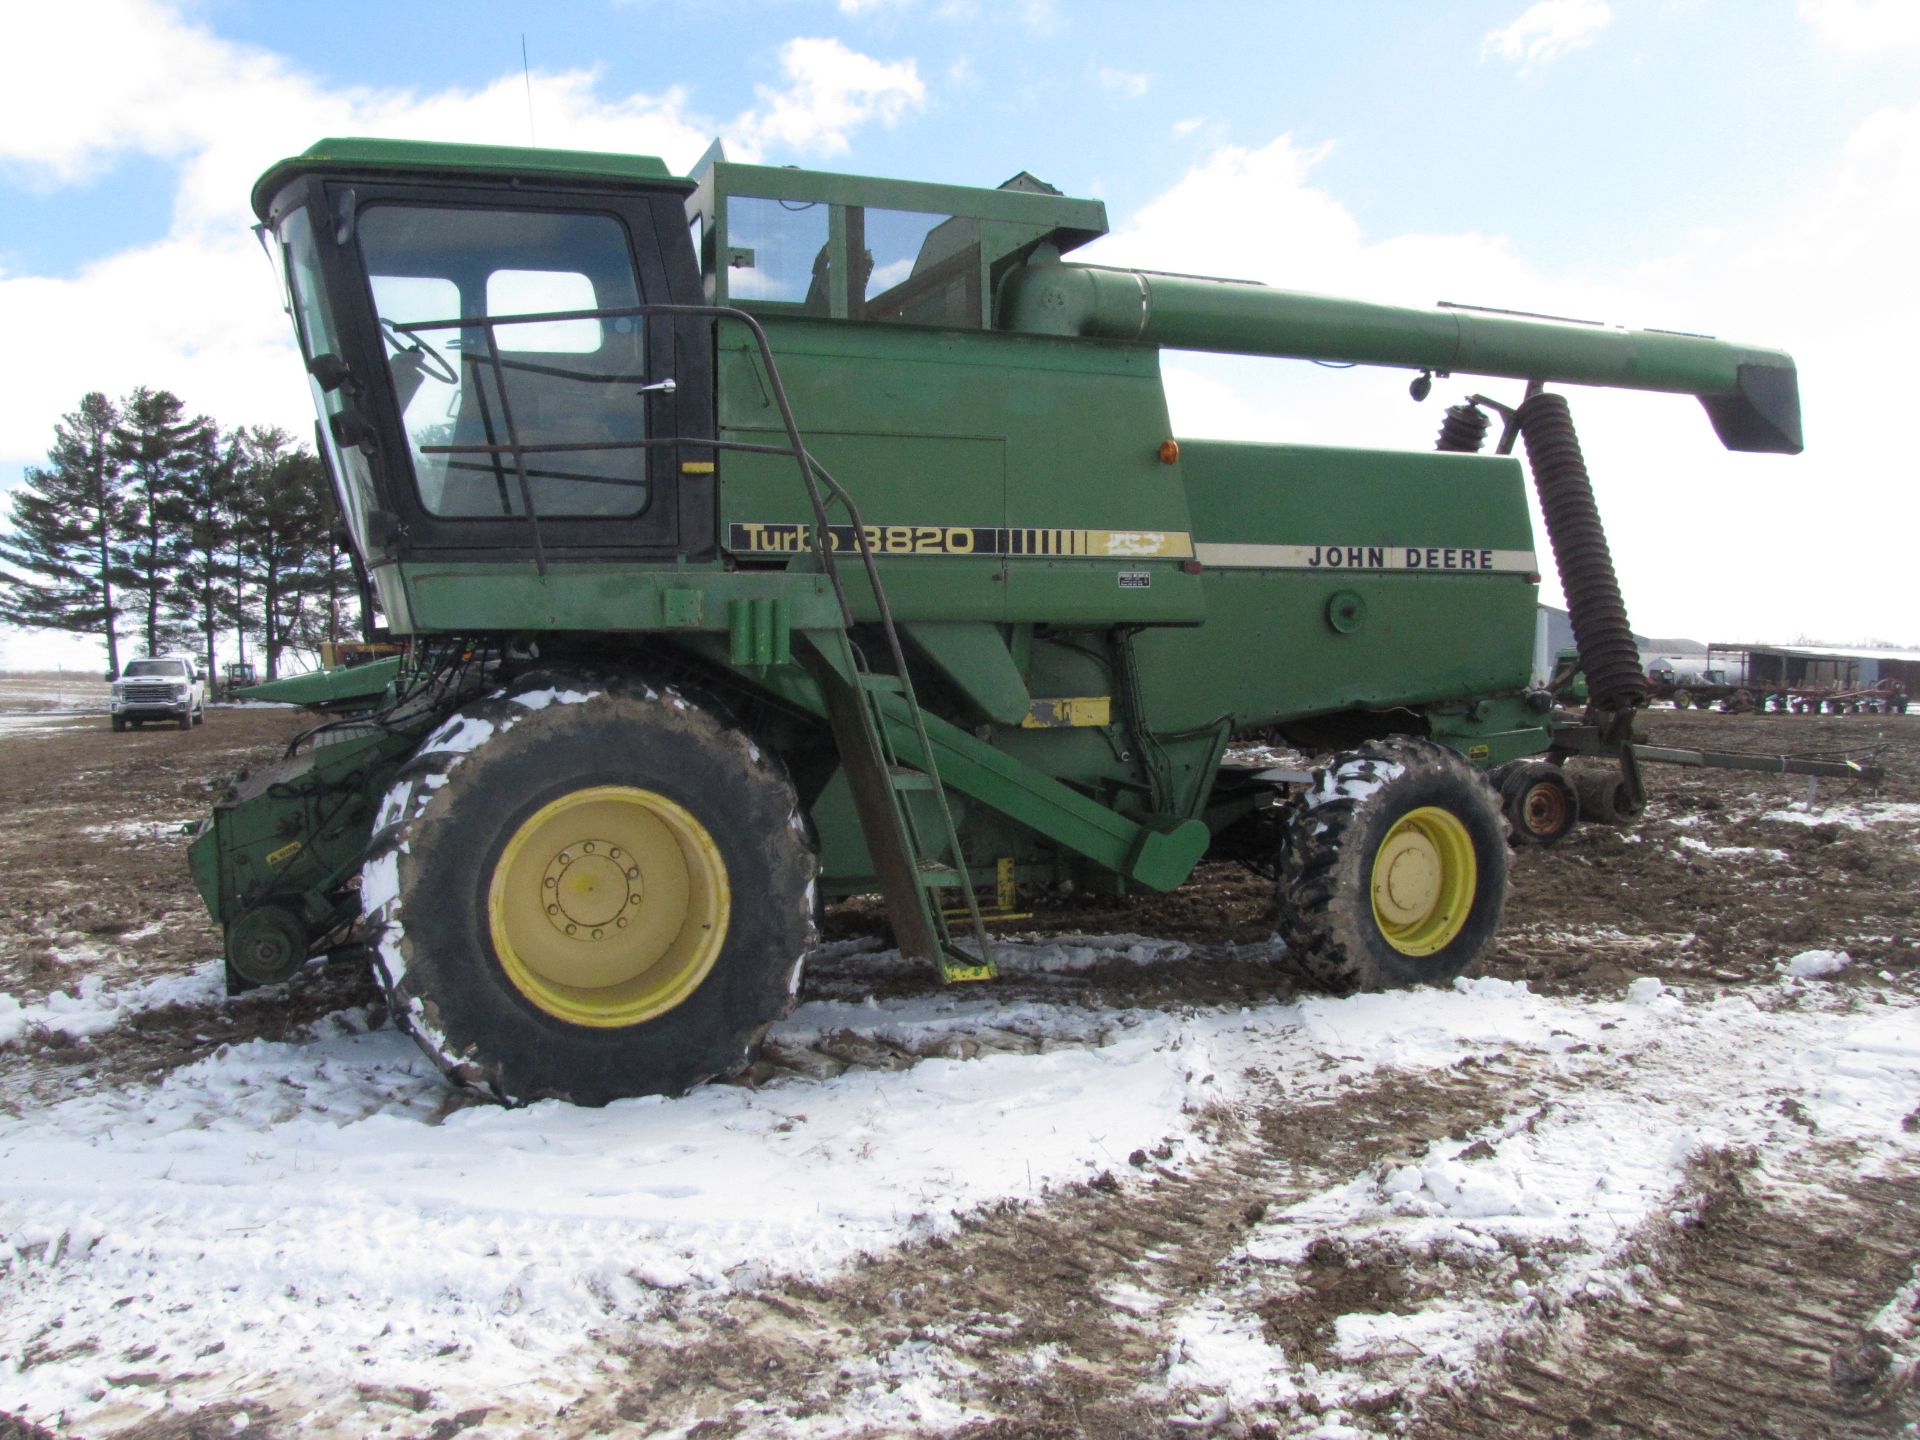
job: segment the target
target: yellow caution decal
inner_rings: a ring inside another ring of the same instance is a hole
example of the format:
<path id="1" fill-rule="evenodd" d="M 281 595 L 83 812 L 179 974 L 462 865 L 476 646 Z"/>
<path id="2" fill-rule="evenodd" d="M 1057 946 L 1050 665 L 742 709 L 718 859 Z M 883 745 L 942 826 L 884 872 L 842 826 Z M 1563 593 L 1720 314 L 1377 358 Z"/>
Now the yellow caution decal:
<path id="1" fill-rule="evenodd" d="M 1111 723 L 1111 700 L 1109 696 L 1035 699 L 1019 724 L 1026 729 L 1106 726 Z"/>

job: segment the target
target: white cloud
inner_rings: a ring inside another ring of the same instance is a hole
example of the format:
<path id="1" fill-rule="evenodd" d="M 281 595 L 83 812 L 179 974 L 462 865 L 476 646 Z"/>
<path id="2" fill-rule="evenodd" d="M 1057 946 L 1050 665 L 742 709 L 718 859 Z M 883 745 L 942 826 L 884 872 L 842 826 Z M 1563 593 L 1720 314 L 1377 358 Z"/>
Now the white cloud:
<path id="1" fill-rule="evenodd" d="M 121 149 L 172 157 L 200 148 L 213 138 L 210 98 L 248 91 L 264 95 L 287 75 L 283 63 L 267 53 L 221 40 L 146 0 L 100 0 L 88 5 L 23 7 L 10 14 L 8 49 L 14 61 L 0 90 L 0 160 L 38 172 L 43 179 L 60 182 L 81 178 Z"/>
<path id="2" fill-rule="evenodd" d="M 1492 54 L 1518 66 L 1520 75 L 1528 74 L 1536 66 L 1591 44 L 1600 31 L 1612 23 L 1613 13 L 1605 0 L 1539 0 L 1507 27 L 1489 33 L 1483 40 L 1482 56 Z"/>
<path id="3" fill-rule="evenodd" d="M 1703 229 L 1614 274 L 1569 274 L 1516 252 L 1506 237 L 1478 233 L 1369 237 L 1338 197 L 1314 181 L 1314 166 L 1328 152 L 1284 136 L 1260 148 L 1223 146 L 1085 253 L 1088 260 L 1259 280 L 1280 287 L 1425 307 L 1442 298 L 1708 333 L 1787 350 L 1798 360 L 1809 450 L 1799 458 L 1733 454 L 1721 449 L 1699 404 L 1683 397 L 1573 387 L 1570 395 L 1631 616 L 1641 631 L 1718 640 L 1819 635 L 1841 643 L 1871 634 L 1920 645 L 1904 544 L 1920 526 L 1920 510 L 1897 420 L 1909 407 L 1905 337 L 1920 328 L 1920 294 L 1907 280 L 1911 236 L 1920 225 L 1920 106 L 1884 110 L 1861 123 L 1812 191 L 1786 196 L 1771 222 L 1745 234 Z M 1430 449 L 1444 406 L 1473 389 L 1517 402 L 1518 382 L 1464 377 L 1436 382 L 1433 399 L 1419 406 L 1407 399 L 1408 372 L 1197 355 L 1169 355 L 1164 366 L 1177 435 Z M 1558 596 L 1550 564 L 1542 598 Z"/>
<path id="4" fill-rule="evenodd" d="M 1101 89 L 1125 99 L 1137 99 L 1147 95 L 1153 81 L 1149 75 L 1100 65 L 1095 71 L 1095 78 Z"/>
<path id="5" fill-rule="evenodd" d="M 247 232 L 249 187 L 266 166 L 326 135 L 351 134 L 512 144 L 528 142 L 527 81 L 516 72 L 479 87 L 424 92 L 329 88 L 271 54 L 224 40 L 147 0 L 102 0 L 88 6 L 38 7 L 21 15 L 18 53 L 76 57 L 71 65 L 19 66 L 17 82 L 0 88 L 0 163 L 49 187 L 76 183 L 128 153 L 167 157 L 179 166 L 172 225 L 163 240 L 112 256 L 65 278 L 0 273 L 0 333 L 35 336 L 33 345 L 0 355 L 0 380 L 10 401 L 0 412 L 0 457 L 37 456 L 50 440 L 52 424 L 89 388 L 118 393 L 136 383 L 162 384 L 227 422 L 272 422 L 306 434 L 309 402 L 267 263 Z M 728 124 L 698 112 L 684 90 L 607 96 L 593 71 L 532 72 L 535 134 L 542 145 L 656 155 L 684 171 L 719 132 L 739 157 L 840 152 L 861 125 L 890 122 L 924 97 L 914 63 L 876 61 L 831 40 L 795 39 L 779 50 L 783 85 L 761 88 L 754 106 Z"/>
<path id="6" fill-rule="evenodd" d="M 872 122 L 891 124 L 925 100 L 925 88 L 914 61 L 884 62 L 856 52 L 834 39 L 804 38 L 787 41 L 779 53 L 786 84 L 782 90 L 758 87 L 760 104 L 734 122 L 734 131 L 749 143 L 834 154 L 847 151 L 850 131 Z"/>
<path id="7" fill-rule="evenodd" d="M 1811 25 L 1818 40 L 1825 46 L 1855 57 L 1872 57 L 1887 51 L 1920 47 L 1920 5 L 1913 0 L 1799 0 L 1798 13 Z"/>

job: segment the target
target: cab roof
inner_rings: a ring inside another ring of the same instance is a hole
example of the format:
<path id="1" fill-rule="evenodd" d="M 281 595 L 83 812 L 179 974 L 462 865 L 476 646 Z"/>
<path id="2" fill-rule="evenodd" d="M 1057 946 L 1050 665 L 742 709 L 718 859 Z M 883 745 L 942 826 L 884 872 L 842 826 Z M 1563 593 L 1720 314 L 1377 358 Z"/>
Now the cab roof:
<path id="1" fill-rule="evenodd" d="M 726 162 L 723 146 L 717 141 L 695 166 L 692 178 L 679 178 L 657 157 L 598 152 L 336 136 L 322 140 L 265 171 L 251 192 L 255 214 L 266 221 L 275 196 L 295 177 L 316 172 L 393 173 L 614 181 L 702 197 L 696 204 L 710 213 L 715 191 L 949 213 L 1009 223 L 1031 237 L 1044 236 L 1065 252 L 1107 232 L 1105 209 L 1099 201 L 1070 198 L 1023 171 L 997 188 L 989 189 Z"/>
<path id="2" fill-rule="evenodd" d="M 693 183 L 674 176 L 663 161 L 655 157 L 601 152 L 351 137 L 323 138 L 300 154 L 275 164 L 258 179 L 252 193 L 253 210 L 264 221 L 275 195 L 296 176 L 317 171 L 394 172 L 469 175 L 545 176 L 560 179 L 594 179 L 645 184 L 689 194 Z"/>

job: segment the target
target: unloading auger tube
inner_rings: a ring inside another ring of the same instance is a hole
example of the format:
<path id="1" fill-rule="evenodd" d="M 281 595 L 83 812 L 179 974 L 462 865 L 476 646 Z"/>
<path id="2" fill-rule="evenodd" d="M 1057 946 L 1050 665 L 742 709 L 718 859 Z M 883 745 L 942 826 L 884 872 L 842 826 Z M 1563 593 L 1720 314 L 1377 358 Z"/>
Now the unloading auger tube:
<path id="1" fill-rule="evenodd" d="M 1399 367 L 1440 375 L 1463 374 L 1522 379 L 1535 386 L 1558 382 L 1692 395 L 1700 398 L 1723 445 L 1737 451 L 1797 454 L 1803 449 L 1796 365 L 1785 352 L 1724 342 L 1705 336 L 1528 319 L 1458 308 L 1416 309 L 1286 291 L 1258 284 L 1048 261 L 1029 265 L 1009 278 L 1002 303 L 1002 325 L 1014 331 L 1137 342 L 1169 348 Z"/>

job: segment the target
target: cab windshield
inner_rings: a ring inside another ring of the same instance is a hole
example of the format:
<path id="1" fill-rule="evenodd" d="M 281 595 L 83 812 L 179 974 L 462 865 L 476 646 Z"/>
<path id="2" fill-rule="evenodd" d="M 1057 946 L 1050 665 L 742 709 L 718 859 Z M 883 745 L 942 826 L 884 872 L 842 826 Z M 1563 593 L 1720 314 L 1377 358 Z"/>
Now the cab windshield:
<path id="1" fill-rule="evenodd" d="M 184 662 L 173 660 L 146 659 L 129 661 L 123 672 L 124 678 L 154 678 L 185 679 L 188 673 Z"/>

